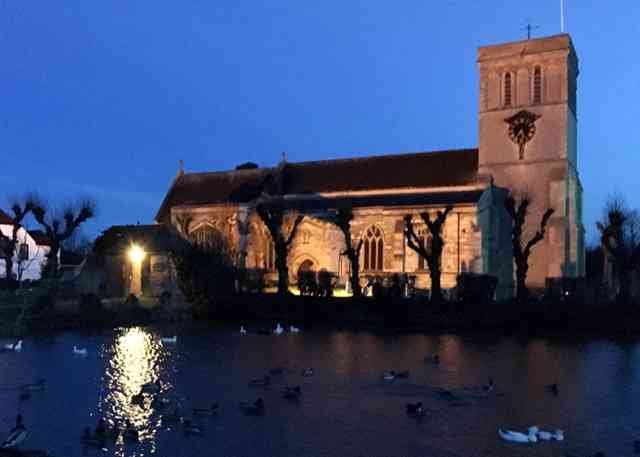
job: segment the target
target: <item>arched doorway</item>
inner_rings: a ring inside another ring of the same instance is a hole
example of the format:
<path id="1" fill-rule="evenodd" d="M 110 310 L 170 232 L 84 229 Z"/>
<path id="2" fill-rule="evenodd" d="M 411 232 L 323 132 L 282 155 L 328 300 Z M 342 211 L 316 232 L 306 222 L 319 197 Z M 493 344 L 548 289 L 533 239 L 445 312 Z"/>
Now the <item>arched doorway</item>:
<path id="1" fill-rule="evenodd" d="M 306 259 L 299 265 L 298 270 L 298 274 L 300 274 L 300 272 L 315 271 L 315 265 L 313 261 L 309 259 Z"/>

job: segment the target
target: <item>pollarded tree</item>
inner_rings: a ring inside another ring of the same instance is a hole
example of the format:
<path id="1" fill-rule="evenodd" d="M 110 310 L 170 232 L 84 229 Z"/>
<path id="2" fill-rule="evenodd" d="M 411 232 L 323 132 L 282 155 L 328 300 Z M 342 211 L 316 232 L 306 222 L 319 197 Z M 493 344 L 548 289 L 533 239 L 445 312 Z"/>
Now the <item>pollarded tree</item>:
<path id="1" fill-rule="evenodd" d="M 351 268 L 351 283 L 353 292 L 353 296 L 357 297 L 361 296 L 362 292 L 359 276 L 359 264 L 360 254 L 364 240 L 361 238 L 354 248 L 351 233 L 351 222 L 354 217 L 352 209 L 350 206 L 341 206 L 338 209 L 333 222 L 339 228 L 343 235 L 345 240 L 345 250 L 343 253 L 349 260 Z"/>
<path id="2" fill-rule="evenodd" d="M 303 215 L 296 215 L 293 221 L 288 235 L 285 234 L 286 229 L 285 224 L 286 209 L 282 198 L 277 196 L 262 196 L 256 206 L 256 210 L 260 218 L 267 228 L 274 244 L 275 256 L 275 265 L 278 272 L 278 294 L 288 294 L 288 266 L 287 261 L 289 249 L 292 242 L 295 237 L 297 230 L 304 217 Z"/>
<path id="3" fill-rule="evenodd" d="M 51 278 L 57 275 L 59 264 L 59 255 L 60 249 L 64 241 L 71 237 L 78 227 L 85 222 L 95 216 L 95 203 L 91 200 L 86 199 L 75 205 L 67 205 L 60 213 L 55 213 L 49 210 L 46 203 L 39 201 L 35 202 L 33 207 L 32 212 L 36 220 L 43 229 L 50 245 L 50 250 L 46 256 L 46 263 L 44 267 L 42 276 L 45 278 Z"/>
<path id="4" fill-rule="evenodd" d="M 433 220 L 428 212 L 423 212 L 419 214 L 427 228 L 431 239 L 431 243 L 427 243 L 418 234 L 415 229 L 412 215 L 406 215 L 404 219 L 405 225 L 405 233 L 408 246 L 427 262 L 431 281 L 431 301 L 438 304 L 442 301 L 441 276 L 441 260 L 444 247 L 443 230 L 447 216 L 452 211 L 453 207 L 449 205 L 442 211 L 437 211 Z"/>
<path id="5" fill-rule="evenodd" d="M 616 299 L 620 304 L 628 304 L 631 300 L 631 275 L 640 265 L 640 221 L 637 213 L 629 208 L 621 197 L 615 196 L 610 198 L 606 205 L 604 218 L 596 224 L 601 236 L 601 241 L 606 253 L 613 261 L 613 273 L 619 287 Z"/>
<path id="6" fill-rule="evenodd" d="M 510 217 L 512 222 L 512 228 L 511 233 L 513 258 L 516 268 L 516 299 L 519 303 L 523 303 L 527 301 L 529 296 L 529 291 L 526 285 L 526 280 L 529 267 L 529 258 L 532 250 L 535 245 L 544 239 L 548 223 L 550 218 L 554 213 L 554 209 L 550 208 L 545 211 L 540 222 L 539 228 L 527 242 L 523 241 L 524 229 L 527 219 L 529 206 L 531 205 L 531 199 L 529 195 L 525 193 L 518 199 L 512 192 L 507 195 L 504 202 L 507 213 Z"/>
<path id="7" fill-rule="evenodd" d="M 11 204 L 11 209 L 13 222 L 11 234 L 7 236 L 0 231 L 0 251 L 1 257 L 5 262 L 5 278 L 9 280 L 14 279 L 14 259 L 20 255 L 17 251 L 20 244 L 19 233 L 22 227 L 22 223 L 27 215 L 33 210 L 35 202 L 35 196 L 28 195 L 23 198 L 14 200 Z"/>

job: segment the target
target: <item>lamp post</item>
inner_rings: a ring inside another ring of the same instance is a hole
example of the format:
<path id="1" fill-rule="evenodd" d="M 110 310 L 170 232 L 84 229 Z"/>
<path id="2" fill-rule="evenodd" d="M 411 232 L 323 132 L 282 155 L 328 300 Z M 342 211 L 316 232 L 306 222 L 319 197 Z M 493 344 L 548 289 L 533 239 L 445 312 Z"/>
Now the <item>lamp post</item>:
<path id="1" fill-rule="evenodd" d="M 142 294 L 142 263 L 146 255 L 146 254 L 142 247 L 136 244 L 132 244 L 128 251 L 128 256 L 131 263 L 131 272 L 129 288 L 130 293 L 138 297 Z"/>

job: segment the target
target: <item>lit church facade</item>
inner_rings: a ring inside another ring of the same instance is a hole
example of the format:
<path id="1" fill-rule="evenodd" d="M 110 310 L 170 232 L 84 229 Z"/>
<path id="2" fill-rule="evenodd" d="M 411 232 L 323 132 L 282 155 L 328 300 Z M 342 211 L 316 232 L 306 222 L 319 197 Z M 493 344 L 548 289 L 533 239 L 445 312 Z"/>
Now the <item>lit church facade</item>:
<path id="1" fill-rule="evenodd" d="M 296 212 L 306 215 L 294 239 L 287 259 L 292 282 L 300 269 L 328 270 L 336 274 L 340 283 L 345 284 L 350 272 L 342 233 L 328 220 L 337 207 L 347 204 L 354 209 L 351 231 L 354 241 L 364 240 L 360 260 L 363 278 L 404 273 L 415 278 L 417 288 L 430 288 L 427 264 L 408 248 L 404 233 L 404 216 L 412 214 L 425 243 L 429 243 L 429 231 L 420 225 L 419 212 L 434 212 L 452 206 L 444 228 L 445 245 L 442 261 L 442 287 L 454 288 L 459 272 L 490 273 L 498 278 L 498 295 L 504 298 L 513 294 L 513 268 L 510 233 L 511 222 L 504 209 L 505 193 L 527 194 L 533 199 L 525 233 L 530 237 L 538 227 L 543 211 L 554 208 L 545 239 L 532 250 L 528 282 L 532 288 L 543 288 L 547 279 L 584 276 L 584 234 L 581 211 L 582 189 L 578 173 L 576 127 L 578 59 L 568 34 L 479 48 L 477 56 L 480 76 L 479 118 L 479 147 L 475 149 L 374 156 L 359 158 L 295 163 L 283 162 L 272 168 L 247 168 L 219 172 L 185 173 L 182 168 L 172 183 L 157 214 L 156 222 L 174 225 L 190 239 L 206 239 L 214 230 L 226 235 L 241 267 L 266 269 L 275 275 L 275 261 L 272 238 L 254 210 L 259 197 L 277 182 L 278 193 L 285 198 L 291 219 Z M 188 217 L 188 228 L 179 224 Z"/>

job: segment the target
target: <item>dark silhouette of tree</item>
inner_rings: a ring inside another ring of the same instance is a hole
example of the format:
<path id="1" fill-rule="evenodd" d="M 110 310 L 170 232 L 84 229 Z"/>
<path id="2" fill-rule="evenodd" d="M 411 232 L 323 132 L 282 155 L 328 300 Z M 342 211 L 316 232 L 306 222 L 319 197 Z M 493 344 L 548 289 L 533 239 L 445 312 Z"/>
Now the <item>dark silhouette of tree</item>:
<path id="1" fill-rule="evenodd" d="M 442 235 L 442 231 L 448 214 L 452 211 L 453 207 L 449 205 L 442 211 L 437 211 L 434 220 L 427 211 L 419 213 L 422 220 L 428 229 L 431 237 L 431 244 L 426 244 L 416 232 L 414 227 L 412 215 L 406 215 L 404 219 L 405 225 L 405 233 L 408 246 L 427 262 L 428 267 L 431 280 L 431 299 L 432 303 L 439 303 L 443 300 L 441 285 L 441 259 L 444 246 L 444 240 Z"/>
<path id="2" fill-rule="evenodd" d="M 275 256 L 275 265 L 278 272 L 278 294 L 288 294 L 288 268 L 287 261 L 289 248 L 296 234 L 298 228 L 304 217 L 303 215 L 297 215 L 293 221 L 289 234 L 285 235 L 285 230 L 284 223 L 286 211 L 283 199 L 277 196 L 263 196 L 258 202 L 256 206 L 256 210 L 260 218 L 267 228 L 274 244 Z"/>
<path id="3" fill-rule="evenodd" d="M 526 279 L 529 267 L 529 257 L 534 246 L 538 243 L 543 240 L 549 220 L 554 212 L 552 208 L 547 209 L 542 216 L 540 223 L 539 228 L 531 238 L 525 243 L 523 239 L 523 228 L 526 222 L 531 199 L 529 195 L 525 193 L 519 198 L 515 197 L 512 192 L 507 195 L 504 202 L 506 210 L 512 221 L 512 228 L 511 232 L 513 257 L 516 268 L 516 299 L 518 303 L 525 303 L 528 299 L 529 295 L 529 291 L 526 285 Z"/>
<path id="4" fill-rule="evenodd" d="M 631 302 L 631 273 L 640 266 L 640 226 L 637 213 L 629 208 L 621 197 L 615 196 L 608 199 L 603 220 L 596 223 L 601 235 L 601 243 L 605 250 L 605 254 L 613 260 L 613 274 L 618 284 L 619 289 L 616 299 L 618 303 L 627 304 Z"/>
<path id="5" fill-rule="evenodd" d="M 88 220 L 94 217 L 95 213 L 95 203 L 91 200 L 87 199 L 80 202 L 76 205 L 67 205 L 61 212 L 53 212 L 49 210 L 47 204 L 42 201 L 35 201 L 33 207 L 32 212 L 36 220 L 43 229 L 50 245 L 50 250 L 46 256 L 46 263 L 43 269 L 42 276 L 45 278 L 51 278 L 56 276 L 58 272 L 59 262 L 59 252 L 64 241 L 71 237 L 78 227 Z"/>
<path id="6" fill-rule="evenodd" d="M 18 236 L 19 232 L 22 227 L 22 223 L 26 216 L 33 210 L 35 202 L 35 196 L 29 195 L 23 198 L 14 200 L 11 204 L 11 208 L 13 223 L 11 236 L 6 236 L 0 230 L 0 256 L 5 260 L 5 279 L 10 280 L 16 278 L 13 271 L 14 263 L 14 257 L 18 254 L 17 249 L 20 243 Z"/>
<path id="7" fill-rule="evenodd" d="M 354 248 L 351 233 L 351 223 L 354 217 L 351 206 L 340 206 L 332 222 L 341 230 L 345 240 L 345 249 L 343 253 L 349 260 L 351 268 L 351 277 L 350 279 L 354 298 L 362 296 L 362 290 L 360 285 L 359 270 L 359 262 L 362 245 L 364 240 L 360 239 Z"/>

